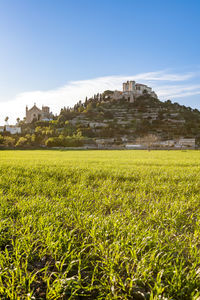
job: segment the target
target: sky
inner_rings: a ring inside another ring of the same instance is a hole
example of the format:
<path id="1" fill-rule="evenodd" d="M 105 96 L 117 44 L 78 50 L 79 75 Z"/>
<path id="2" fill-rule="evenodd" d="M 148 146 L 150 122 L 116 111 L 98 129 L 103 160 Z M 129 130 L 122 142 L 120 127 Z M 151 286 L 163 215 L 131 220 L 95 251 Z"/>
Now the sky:
<path id="1" fill-rule="evenodd" d="M 200 33 L 200 0 L 170 0 L 166 1 L 156 0 L 56 0 L 0 0 L 0 124 L 5 124 L 4 119 L 8 115 L 10 124 L 14 124 L 17 117 L 23 118 L 25 114 L 25 106 L 31 107 L 35 103 L 40 107 L 44 105 L 49 105 L 52 111 L 58 114 L 61 108 L 65 106 L 73 106 L 76 102 L 108 89 L 122 89 L 122 81 L 133 80 L 150 85 L 162 101 L 169 100 L 200 109 Z"/>

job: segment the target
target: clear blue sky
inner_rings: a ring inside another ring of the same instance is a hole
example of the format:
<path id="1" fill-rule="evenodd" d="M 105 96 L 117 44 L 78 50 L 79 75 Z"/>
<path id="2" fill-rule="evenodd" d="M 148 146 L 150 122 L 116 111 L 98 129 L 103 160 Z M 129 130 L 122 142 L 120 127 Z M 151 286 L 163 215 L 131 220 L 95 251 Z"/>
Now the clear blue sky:
<path id="1" fill-rule="evenodd" d="M 55 89 L 63 86 L 69 81 L 85 80 L 100 77 L 117 75 L 130 76 L 134 74 L 167 70 L 171 73 L 184 73 L 193 72 L 199 74 L 200 66 L 200 0 L 194 0 L 117 0 L 78 0 L 74 1 L 64 0 L 0 0 L 0 101 L 8 101 L 20 93 L 37 90 L 42 91 Z M 199 107 L 200 88 L 194 95 L 192 105 Z M 189 82 L 191 86 L 200 84 L 199 77 L 195 75 Z M 186 97 L 187 101 L 191 100 Z"/>

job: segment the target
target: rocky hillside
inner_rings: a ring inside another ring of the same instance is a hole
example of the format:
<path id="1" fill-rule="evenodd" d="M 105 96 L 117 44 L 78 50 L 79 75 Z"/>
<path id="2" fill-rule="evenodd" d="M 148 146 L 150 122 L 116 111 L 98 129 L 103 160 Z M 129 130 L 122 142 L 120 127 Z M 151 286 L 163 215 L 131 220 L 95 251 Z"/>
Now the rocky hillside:
<path id="1" fill-rule="evenodd" d="M 162 102 L 157 99 L 144 95 L 136 99 L 134 103 L 131 103 L 125 99 L 113 100 L 111 91 L 108 91 L 103 94 L 95 96 L 83 103 L 79 102 L 73 109 L 68 109 L 64 108 L 61 112 L 58 121 L 61 126 L 70 126 L 82 132 L 82 135 L 91 138 L 114 138 L 118 141 L 130 141 L 134 140 L 138 137 L 150 134 L 155 134 L 162 140 L 179 138 L 180 137 L 192 138 L 193 137 L 198 138 L 200 131 L 200 112 L 196 109 L 192 109 L 170 101 Z"/>

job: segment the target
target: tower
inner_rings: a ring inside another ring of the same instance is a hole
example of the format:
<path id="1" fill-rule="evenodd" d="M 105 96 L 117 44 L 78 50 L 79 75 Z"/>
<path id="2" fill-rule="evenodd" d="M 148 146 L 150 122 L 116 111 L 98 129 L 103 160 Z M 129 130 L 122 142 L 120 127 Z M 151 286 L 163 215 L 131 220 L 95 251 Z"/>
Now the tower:
<path id="1" fill-rule="evenodd" d="M 123 92 L 131 92 L 135 91 L 135 83 L 136 85 L 135 81 L 128 81 L 125 83 L 123 83 Z"/>
<path id="2" fill-rule="evenodd" d="M 129 81 L 129 91 L 131 91 L 131 92 L 135 90 L 135 83 L 136 85 L 135 81 Z"/>

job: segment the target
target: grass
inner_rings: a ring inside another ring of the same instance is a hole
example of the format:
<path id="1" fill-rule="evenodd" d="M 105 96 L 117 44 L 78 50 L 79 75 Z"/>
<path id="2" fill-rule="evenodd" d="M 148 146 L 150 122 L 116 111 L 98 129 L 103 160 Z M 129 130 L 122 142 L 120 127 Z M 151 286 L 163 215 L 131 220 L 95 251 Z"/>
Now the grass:
<path id="1" fill-rule="evenodd" d="M 0 299 L 144 299 L 175 299 L 200 300 L 200 151 L 31 151 L 0 151 Z"/>

